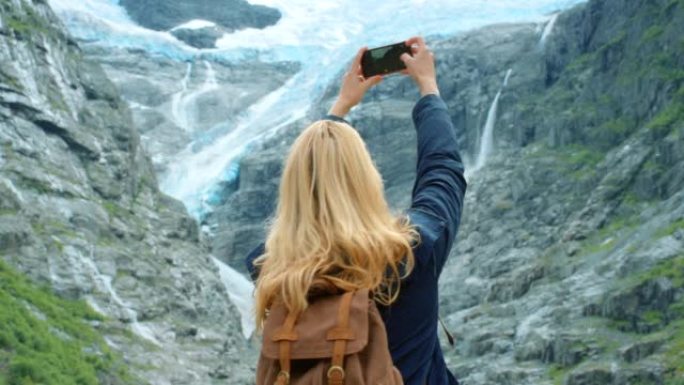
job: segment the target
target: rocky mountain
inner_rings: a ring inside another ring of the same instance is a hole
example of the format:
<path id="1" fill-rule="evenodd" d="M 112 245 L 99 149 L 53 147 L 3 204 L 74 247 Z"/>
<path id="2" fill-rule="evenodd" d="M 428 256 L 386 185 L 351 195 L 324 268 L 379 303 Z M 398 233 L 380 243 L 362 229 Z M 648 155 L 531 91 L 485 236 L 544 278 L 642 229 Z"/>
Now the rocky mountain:
<path id="1" fill-rule="evenodd" d="M 615 385 L 684 383 L 684 26 L 683 0 L 591 0 L 542 23 L 495 25 L 450 38 L 428 38 L 437 58 L 440 90 L 449 107 L 465 160 L 469 185 L 459 236 L 440 281 L 442 318 L 457 339 L 455 348 L 443 345 L 449 366 L 465 384 Z M 282 128 L 262 142 L 252 146 L 239 165 L 238 179 L 224 189 L 217 209 L 201 221 L 214 234 L 203 247 L 197 225 L 180 203 L 159 192 L 158 177 L 191 139 L 198 146 L 229 129 L 232 117 L 285 82 L 299 69 L 292 63 L 227 62 L 203 55 L 188 63 L 135 50 L 106 48 L 70 38 L 43 0 L 0 0 L 0 264 L 0 382 L 17 383 L 21 375 L 36 383 L 51 378 L 55 383 L 252 384 L 255 344 L 241 335 L 238 310 L 228 299 L 225 259 L 238 270 L 246 253 L 264 237 L 264 224 L 274 210 L 281 165 L 288 147 L 301 129 L 323 115 L 338 91 L 333 83 L 304 119 Z M 348 117 L 364 138 L 385 180 L 386 196 L 397 213 L 408 206 L 415 168 L 415 136 L 409 114 L 419 95 L 409 80 L 399 76 L 387 78 Z M 169 7 L 163 30 L 197 17 L 223 23 L 187 8 L 202 2 L 127 3 L 131 15 L 147 6 Z M 60 366 L 49 352 L 70 352 L 74 360 Z"/>
<path id="2" fill-rule="evenodd" d="M 449 39 L 429 39 L 437 59 L 440 90 L 449 107 L 467 165 L 468 188 L 460 233 L 440 282 L 442 316 L 457 339 L 456 348 L 444 347 L 450 366 L 465 384 L 680 384 L 684 379 L 684 71 L 684 2 L 677 0 L 594 0 L 557 15 L 545 24 L 508 24 L 492 26 Z M 264 224 L 274 209 L 281 164 L 290 143 L 301 129 L 325 113 L 337 91 L 335 83 L 305 121 L 294 124 L 242 159 L 238 190 L 206 220 L 217 229 L 212 249 L 239 269 L 246 252 L 263 239 Z M 418 95 L 408 78 L 387 78 L 348 118 L 364 137 L 385 180 L 386 196 L 398 212 L 408 206 L 415 165 L 414 134 L 409 115 Z"/>
<path id="3" fill-rule="evenodd" d="M 281 13 L 276 9 L 260 5 L 253 5 L 244 0 L 196 0 L 190 1 L 184 0 L 166 1 L 150 0 L 122 0 L 120 4 L 125 8 L 132 19 L 142 26 L 156 30 L 169 30 L 180 27 L 173 32 L 178 38 L 193 46 L 203 48 L 213 47 L 216 40 L 225 33 L 245 28 L 263 28 L 275 24 L 281 17 Z M 183 28 L 184 24 L 195 20 L 211 21 L 213 25 L 196 28 Z"/>
<path id="4" fill-rule="evenodd" d="M 43 0 L 1 0 L 0 9 L 0 258 L 0 361 L 0 382 L 11 384 L 26 383 L 189 384 L 250 383 L 252 368 L 251 343 L 242 337 L 238 312 L 232 303 L 219 271 L 226 268 L 199 243 L 197 225 L 180 203 L 159 192 L 152 163 L 141 146 L 140 136 L 132 121 L 131 112 L 99 64 L 85 58 L 77 43 L 65 33 L 60 22 Z M 15 278 L 20 273 L 31 279 Z"/>

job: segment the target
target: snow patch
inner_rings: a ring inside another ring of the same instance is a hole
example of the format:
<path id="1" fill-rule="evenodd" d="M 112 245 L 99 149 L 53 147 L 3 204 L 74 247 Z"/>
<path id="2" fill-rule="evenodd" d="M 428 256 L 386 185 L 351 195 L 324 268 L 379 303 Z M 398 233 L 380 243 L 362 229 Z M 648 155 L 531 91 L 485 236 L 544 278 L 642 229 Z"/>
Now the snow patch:
<path id="1" fill-rule="evenodd" d="M 241 316 L 241 323 L 243 335 L 246 339 L 251 336 L 255 329 L 255 325 L 253 297 L 254 285 L 246 278 L 241 274 L 212 255 L 212 260 L 219 270 L 220 277 L 232 303 L 235 305 Z"/>
<path id="2" fill-rule="evenodd" d="M 207 20 L 199 19 L 194 19 L 183 24 L 176 26 L 169 31 L 173 31 L 181 29 L 189 29 L 194 30 L 212 27 L 217 27 L 216 23 Z"/>

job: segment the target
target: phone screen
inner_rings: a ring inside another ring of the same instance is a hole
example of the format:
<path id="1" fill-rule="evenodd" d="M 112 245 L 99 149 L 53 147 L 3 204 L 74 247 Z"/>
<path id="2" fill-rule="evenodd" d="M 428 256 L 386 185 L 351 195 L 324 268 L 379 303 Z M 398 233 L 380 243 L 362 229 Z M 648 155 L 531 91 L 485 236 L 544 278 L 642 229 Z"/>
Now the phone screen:
<path id="1" fill-rule="evenodd" d="M 407 53 L 411 54 L 411 48 L 403 42 L 394 44 L 371 49 L 366 51 L 363 56 L 361 61 L 362 71 L 365 78 L 371 77 L 377 75 L 382 75 L 402 70 L 406 68 L 400 57 L 403 53 Z"/>

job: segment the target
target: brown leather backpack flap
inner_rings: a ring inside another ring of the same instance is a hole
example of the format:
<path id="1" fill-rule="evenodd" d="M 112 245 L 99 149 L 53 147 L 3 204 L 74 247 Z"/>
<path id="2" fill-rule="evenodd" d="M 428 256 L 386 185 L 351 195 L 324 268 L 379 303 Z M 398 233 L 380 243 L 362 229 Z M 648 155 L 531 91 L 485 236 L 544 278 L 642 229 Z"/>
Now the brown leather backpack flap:
<path id="1" fill-rule="evenodd" d="M 338 319 L 338 310 L 340 306 L 342 295 L 323 296 L 310 303 L 308 307 L 299 317 L 296 322 L 293 333 L 285 333 L 282 329 L 288 314 L 287 310 L 281 302 L 273 305 L 265 322 L 263 336 L 262 354 L 266 357 L 272 359 L 278 359 L 280 351 L 280 340 L 286 339 L 291 341 L 291 359 L 313 359 L 328 358 L 332 356 L 333 352 L 334 339 L 342 338 L 347 340 L 345 355 L 359 353 L 368 344 L 369 315 L 369 292 L 366 288 L 355 293 L 351 303 L 348 328 L 344 330 L 337 329 Z"/>

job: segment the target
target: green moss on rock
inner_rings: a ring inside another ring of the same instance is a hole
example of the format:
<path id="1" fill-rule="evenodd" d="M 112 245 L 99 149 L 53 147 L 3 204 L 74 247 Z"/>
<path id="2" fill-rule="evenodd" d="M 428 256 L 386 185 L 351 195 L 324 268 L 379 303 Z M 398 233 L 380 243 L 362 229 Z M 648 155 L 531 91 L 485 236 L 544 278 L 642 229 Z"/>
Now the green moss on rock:
<path id="1" fill-rule="evenodd" d="M 105 383 L 110 384 L 129 384 L 136 383 L 119 357 L 110 350 L 101 336 L 92 328 L 91 323 L 103 321 L 103 316 L 93 311 L 84 301 L 72 301 L 61 299 L 51 293 L 49 289 L 38 287 L 0 260 L 0 384 L 12 385 L 39 384 L 75 384 L 84 385 Z"/>

